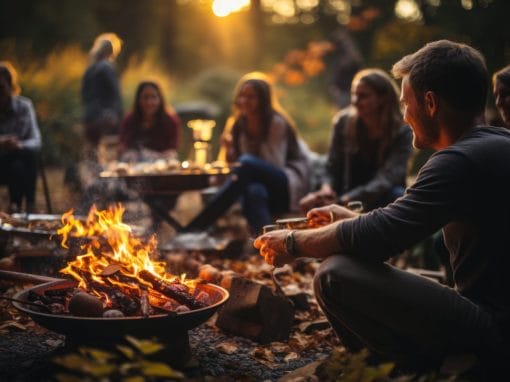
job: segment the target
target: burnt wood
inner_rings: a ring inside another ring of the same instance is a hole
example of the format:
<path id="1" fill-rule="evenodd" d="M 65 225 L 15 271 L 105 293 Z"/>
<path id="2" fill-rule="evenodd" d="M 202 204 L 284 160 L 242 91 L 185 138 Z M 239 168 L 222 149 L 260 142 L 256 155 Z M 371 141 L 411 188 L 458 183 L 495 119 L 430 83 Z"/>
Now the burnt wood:
<path id="1" fill-rule="evenodd" d="M 155 290 L 169 297 L 186 306 L 191 309 L 198 309 L 206 307 L 207 305 L 195 299 L 192 295 L 180 288 L 156 277 L 148 271 L 143 270 L 139 272 L 138 276 L 144 280 L 150 283 Z"/>

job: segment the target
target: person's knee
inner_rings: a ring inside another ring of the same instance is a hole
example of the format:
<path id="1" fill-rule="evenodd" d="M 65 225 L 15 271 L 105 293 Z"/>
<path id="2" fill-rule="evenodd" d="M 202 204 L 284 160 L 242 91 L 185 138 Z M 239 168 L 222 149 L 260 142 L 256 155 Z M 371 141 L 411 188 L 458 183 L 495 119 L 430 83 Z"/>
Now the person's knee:
<path id="1" fill-rule="evenodd" d="M 244 154 L 239 157 L 239 161 L 241 165 L 252 165 L 258 161 L 260 159 L 254 155 L 250 154 Z"/>
<path id="2" fill-rule="evenodd" d="M 247 186 L 245 192 L 245 198 L 252 200 L 267 200 L 268 198 L 268 192 L 266 188 L 263 184 L 257 183 L 252 183 L 248 185 Z"/>
<path id="3" fill-rule="evenodd" d="M 242 174 L 243 173 L 250 173 L 255 170 L 255 169 L 260 168 L 262 159 L 254 155 L 250 154 L 244 154 L 239 157 L 239 163 L 242 165 L 238 168 L 238 172 Z"/>
<path id="4" fill-rule="evenodd" d="M 341 297 L 351 286 L 356 273 L 353 259 L 343 255 L 335 255 L 327 258 L 321 265 L 315 274 L 313 282 L 315 294 L 319 300 L 326 303 L 334 298 L 337 302 Z"/>

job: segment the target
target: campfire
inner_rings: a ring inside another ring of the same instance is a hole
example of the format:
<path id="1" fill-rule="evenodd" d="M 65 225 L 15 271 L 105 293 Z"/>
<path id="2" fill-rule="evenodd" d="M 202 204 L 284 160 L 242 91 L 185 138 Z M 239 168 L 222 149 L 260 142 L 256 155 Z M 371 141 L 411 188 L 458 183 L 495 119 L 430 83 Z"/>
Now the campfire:
<path id="1" fill-rule="evenodd" d="M 124 223 L 122 219 L 125 209 L 119 204 L 101 211 L 93 207 L 90 211 L 85 222 L 75 218 L 72 210 L 62 215 L 62 226 L 56 233 L 61 236 L 61 245 L 65 248 L 69 248 L 71 242 L 80 244 L 73 246 L 78 252 L 75 260 L 71 261 L 60 272 L 75 279 L 76 283 L 62 285 L 56 290 L 48 290 L 43 294 L 33 293 L 31 297 L 34 303 L 41 305 L 52 313 L 96 317 L 150 316 L 154 314 L 186 312 L 207 307 L 212 303 L 211 298 L 205 290 L 196 286 L 204 281 L 193 279 L 187 279 L 185 274 L 175 275 L 167 273 L 165 263 L 152 260 L 156 252 L 157 242 L 155 235 L 145 240 L 134 235 L 130 226 Z"/>

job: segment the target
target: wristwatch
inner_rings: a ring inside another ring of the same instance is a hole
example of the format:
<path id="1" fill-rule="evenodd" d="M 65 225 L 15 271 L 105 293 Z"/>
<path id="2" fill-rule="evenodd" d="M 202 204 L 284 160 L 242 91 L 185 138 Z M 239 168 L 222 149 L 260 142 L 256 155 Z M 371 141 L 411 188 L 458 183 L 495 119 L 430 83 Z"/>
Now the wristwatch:
<path id="1" fill-rule="evenodd" d="M 285 247 L 287 254 L 294 258 L 297 258 L 297 250 L 295 238 L 294 239 L 295 230 L 291 230 L 287 235 L 285 238 Z"/>

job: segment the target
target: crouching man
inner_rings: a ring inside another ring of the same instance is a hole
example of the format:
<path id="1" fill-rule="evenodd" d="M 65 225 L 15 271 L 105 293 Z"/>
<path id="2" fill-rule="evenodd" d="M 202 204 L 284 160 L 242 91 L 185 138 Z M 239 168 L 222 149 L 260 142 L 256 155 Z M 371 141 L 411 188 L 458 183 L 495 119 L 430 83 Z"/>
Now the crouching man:
<path id="1" fill-rule="evenodd" d="M 407 189 L 405 195 L 389 205 L 362 215 L 358 215 L 340 206 L 335 205 L 309 210 L 308 219 L 323 221 L 332 215 L 336 222 L 319 228 L 296 231 L 272 231 L 257 238 L 254 245 L 269 264 L 280 266 L 298 257 L 310 257 L 324 259 L 314 281 L 317 300 L 343 344 L 352 352 L 367 346 L 373 353 L 394 361 L 402 367 L 418 370 L 438 366 L 446 355 L 467 352 L 477 354 L 489 372 L 496 374 L 508 359 L 510 304 L 510 278 L 506 276 L 510 262 L 510 132 L 501 128 L 478 125 L 485 107 L 488 85 L 488 75 L 482 54 L 467 45 L 442 40 L 427 44 L 420 50 L 403 58 L 392 67 L 393 76 L 402 79 L 401 99 L 404 110 L 404 118 L 413 130 L 413 143 L 416 148 L 437 150 L 420 171 L 414 184 Z M 453 289 L 388 265 L 385 261 L 429 236 L 441 228 L 453 270 L 455 285 Z"/>

